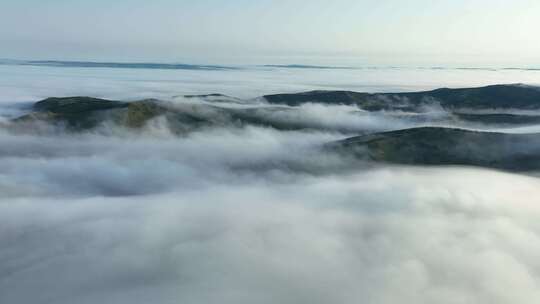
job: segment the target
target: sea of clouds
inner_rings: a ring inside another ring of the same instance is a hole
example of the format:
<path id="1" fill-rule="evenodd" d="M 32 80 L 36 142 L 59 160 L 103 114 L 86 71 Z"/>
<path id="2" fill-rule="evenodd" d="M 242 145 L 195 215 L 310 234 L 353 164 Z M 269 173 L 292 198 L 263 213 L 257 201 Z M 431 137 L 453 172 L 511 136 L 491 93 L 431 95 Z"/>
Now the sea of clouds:
<path id="1" fill-rule="evenodd" d="M 0 129 L 0 303 L 403 303 L 538 303 L 540 296 L 540 180 L 534 175 L 522 175 L 468 167 L 412 167 L 363 164 L 319 149 L 323 144 L 351 135 L 338 131 L 305 130 L 283 131 L 253 126 L 198 130 L 182 137 L 172 134 L 163 120 L 156 118 L 141 131 L 132 131 L 109 125 L 88 133 L 69 133 L 59 129 L 34 134 Z M 62 68 L 10 67 L 14 73 L 0 75 L 2 109 L 5 117 L 24 111 L 29 103 L 47 96 L 88 95 L 129 100 L 144 97 L 159 97 L 172 100 L 179 94 L 220 92 L 242 97 L 306 88 L 317 88 L 316 81 L 339 82 L 321 71 L 304 82 L 290 71 L 252 72 L 251 80 L 236 78 L 234 73 L 249 73 L 245 71 L 155 71 L 91 70 Z M 278 116 L 274 119 L 302 121 L 346 130 L 401 128 L 411 124 L 396 125 L 388 117 L 357 119 L 351 113 L 359 109 L 306 105 L 299 113 Z M 356 81 L 361 77 L 354 79 L 339 79 L 343 83 Z"/>

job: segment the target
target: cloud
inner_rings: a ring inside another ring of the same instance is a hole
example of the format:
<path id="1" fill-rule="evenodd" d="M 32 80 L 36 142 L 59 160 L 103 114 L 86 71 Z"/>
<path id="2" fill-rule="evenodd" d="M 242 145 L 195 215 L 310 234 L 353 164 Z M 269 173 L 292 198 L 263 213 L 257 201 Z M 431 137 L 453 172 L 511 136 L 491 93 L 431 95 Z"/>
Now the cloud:
<path id="1" fill-rule="evenodd" d="M 291 111 L 258 110 L 257 115 L 280 122 L 294 122 L 334 129 L 330 131 L 305 130 L 285 131 L 255 126 L 207 128 L 182 136 L 173 135 L 162 116 L 150 121 L 143 130 L 133 132 L 108 123 L 91 132 L 74 134 L 45 126 L 37 133 L 15 133 L 0 127 L 0 303 L 7 303 L 429 303 L 538 303 L 540 282 L 540 204 L 540 180 L 536 177 L 465 167 L 402 167 L 359 163 L 319 150 L 322 144 L 346 137 L 342 132 L 405 127 L 446 118 L 436 110 L 417 117 L 409 113 L 383 112 L 368 116 L 355 107 L 308 104 Z M 97 78 L 95 85 L 76 86 L 79 81 L 64 82 L 51 77 L 28 90 L 25 96 L 58 95 L 105 90 L 102 97 L 152 95 L 149 85 L 161 96 L 173 96 L 177 81 L 167 82 L 170 73 L 146 75 L 161 78 L 155 82 L 132 79 L 117 71 L 111 79 Z M 238 90 L 251 83 L 224 82 L 218 91 Z M 209 93 L 207 78 L 183 85 Z M 173 104 L 188 110 L 192 104 L 178 97 Z M 299 88 L 272 81 L 271 88 Z M 25 81 L 12 91 L 22 101 L 19 89 L 28 85 Z M 253 105 L 220 105 L 244 110 Z"/>
<path id="2" fill-rule="evenodd" d="M 191 190 L 132 197 L 98 197 L 74 198 L 20 197 L 1 204 L 1 238 L 7 246 L 2 249 L 0 286 L 3 302 L 106 303 L 183 302 L 288 303 L 358 303 L 393 303 L 397 301 L 421 303 L 506 302 L 531 303 L 540 296 L 536 287 L 539 274 L 537 258 L 540 249 L 539 228 L 536 224 L 540 210 L 531 198 L 538 195 L 538 179 L 473 169 L 434 169 L 382 168 L 377 170 L 342 176 L 297 177 L 294 182 L 285 184 L 264 180 L 215 183 Z"/>
<path id="3" fill-rule="evenodd" d="M 120 129 L 111 129 L 108 134 L 68 134 L 60 135 L 56 132 L 45 136 L 25 135 L 6 133 L 0 133 L 0 140 L 5 144 L 0 147 L 1 169 L 5 177 L 0 184 L 1 193 L 19 196 L 34 190 L 38 193 L 66 193 L 90 195 L 119 195 L 153 193 L 178 187 L 187 188 L 200 183 L 215 182 L 209 178 L 226 180 L 230 174 L 229 170 L 253 172 L 272 167 L 288 170 L 288 165 L 297 169 L 316 170 L 319 166 L 322 170 L 327 166 L 316 152 L 324 143 L 341 138 L 339 134 L 300 132 L 280 132 L 269 128 L 215 129 L 192 133 L 187 138 L 180 138 L 171 134 L 164 123 L 151 124 L 141 133 Z M 337 157 L 327 156 L 328 166 L 339 165 L 340 161 Z"/>
<path id="4" fill-rule="evenodd" d="M 506 83 L 515 83 L 540 84 L 540 74 L 536 71 L 515 71 L 457 70 L 450 72 L 443 70 L 430 70 L 411 68 L 373 68 L 353 70 L 329 70 L 298 69 L 292 70 L 243 65 L 241 70 L 213 71 L 173 70 L 139 70 L 135 73 L 129 69 L 114 69 L 98 68 L 94 69 L 43 67 L 28 67 L 0 65 L 0 86 L 2 90 L 0 97 L 0 104 L 8 102 L 24 102 L 28 103 L 52 96 L 89 96 L 127 100 L 146 98 L 169 99 L 173 96 L 184 94 L 197 94 L 220 93 L 242 98 L 252 98 L 268 94 L 309 91 L 310 90 L 350 90 L 364 92 L 394 92 L 427 90 L 443 87 L 467 87 Z"/>
<path id="5" fill-rule="evenodd" d="M 540 296 L 536 285 L 540 276 L 537 259 L 540 249 L 539 207 L 533 199 L 539 195 L 540 183 L 537 178 L 469 168 L 362 167 L 358 170 L 347 170 L 348 161 L 320 152 L 316 147 L 336 138 L 338 134 L 315 132 L 283 132 L 265 128 L 221 129 L 205 130 L 181 139 L 161 130 L 164 125 L 156 124 L 141 133 L 118 132 L 113 134 L 53 134 L 45 136 L 1 134 L 0 163 L 0 240 L 4 245 L 0 251 L 0 298 L 1 302 L 82 303 L 223 303 L 359 303 L 463 303 L 468 302 L 513 303 L 531 303 Z"/>

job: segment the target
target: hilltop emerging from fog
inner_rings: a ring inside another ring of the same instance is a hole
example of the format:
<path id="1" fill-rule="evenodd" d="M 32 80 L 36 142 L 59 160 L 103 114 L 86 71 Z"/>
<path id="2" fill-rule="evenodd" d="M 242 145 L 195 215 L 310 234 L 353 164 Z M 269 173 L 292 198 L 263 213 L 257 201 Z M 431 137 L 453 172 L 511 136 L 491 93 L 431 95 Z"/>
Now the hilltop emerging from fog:
<path id="1" fill-rule="evenodd" d="M 9 128 L 21 132 L 29 132 L 44 125 L 60 127 L 72 132 L 101 131 L 108 125 L 136 130 L 161 120 L 173 134 L 183 136 L 194 131 L 212 128 L 239 128 L 252 126 L 273 128 L 279 130 L 314 130 L 328 132 L 339 132 L 352 136 L 345 140 L 327 144 L 328 151 L 352 155 L 356 159 L 384 162 L 425 165 L 468 165 L 525 171 L 540 168 L 540 135 L 493 133 L 492 128 L 525 126 L 540 123 L 540 90 L 536 87 L 521 85 L 497 85 L 479 88 L 453 89 L 439 89 L 431 91 L 406 93 L 362 93 L 346 91 L 313 91 L 304 93 L 267 95 L 254 100 L 243 100 L 219 94 L 199 95 L 185 95 L 181 104 L 151 99 L 130 102 L 126 102 L 85 97 L 52 97 L 35 103 L 30 113 L 13 120 Z M 378 123 L 354 124 L 365 119 L 378 121 Z M 339 122 L 345 112 L 350 123 Z M 481 126 L 486 130 L 475 130 L 469 126 Z M 342 109 L 335 114 L 334 108 Z"/>

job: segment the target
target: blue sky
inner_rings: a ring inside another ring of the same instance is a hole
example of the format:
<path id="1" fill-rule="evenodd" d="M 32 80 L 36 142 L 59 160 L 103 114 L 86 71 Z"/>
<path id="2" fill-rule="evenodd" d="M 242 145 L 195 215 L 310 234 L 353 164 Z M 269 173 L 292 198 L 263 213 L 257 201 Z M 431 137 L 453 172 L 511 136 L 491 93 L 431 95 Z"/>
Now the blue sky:
<path id="1" fill-rule="evenodd" d="M 150 61 L 194 61 L 202 63 L 272 63 L 289 62 L 312 63 L 323 59 L 332 62 L 358 61 L 363 64 L 427 64 L 540 65 L 540 41 L 536 33 L 540 26 L 540 2 L 536 0 L 515 0 L 511 1 L 491 0 L 454 1 L 420 0 L 401 1 L 393 0 L 280 1 L 214 0 L 182 1 L 164 0 L 145 1 L 135 0 L 116 1 L 47 0 L 1 0 L 0 17 L 0 57 L 15 58 Z"/>

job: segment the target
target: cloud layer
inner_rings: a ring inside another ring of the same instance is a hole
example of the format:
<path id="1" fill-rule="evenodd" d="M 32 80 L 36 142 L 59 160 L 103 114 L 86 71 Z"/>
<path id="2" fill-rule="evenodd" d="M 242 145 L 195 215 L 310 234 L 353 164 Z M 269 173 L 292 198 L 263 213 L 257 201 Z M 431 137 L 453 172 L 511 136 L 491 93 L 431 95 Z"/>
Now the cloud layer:
<path id="1" fill-rule="evenodd" d="M 396 117 L 397 113 L 367 114 L 355 107 L 306 104 L 295 111 L 260 111 L 260 116 L 282 122 L 295 122 L 330 129 L 285 131 L 253 126 L 202 129 L 179 137 L 171 133 L 165 120 L 158 117 L 136 132 L 106 124 L 91 132 L 73 134 L 58 128 L 44 128 L 41 133 L 13 133 L 0 125 L 0 303 L 371 303 L 375 304 L 398 303 L 537 303 L 540 299 L 540 201 L 540 180 L 536 177 L 463 167 L 408 167 L 365 164 L 321 151 L 321 145 L 348 136 L 344 133 L 409 127 L 420 122 Z M 119 71 L 80 87 L 75 80 L 66 82 L 68 76 L 48 77 L 31 87 L 24 75 L 2 78 L 8 93 L 2 95 L 1 113 L 7 113 L 40 95 L 82 95 L 103 89 L 105 97 L 123 96 L 127 99 L 155 94 L 169 98 L 183 92 L 165 78 L 149 81 L 125 78 Z M 251 82 L 223 82 L 219 90 L 239 91 Z M 209 93 L 207 77 L 199 87 L 195 82 L 182 85 Z M 176 97 L 174 106 L 191 108 L 187 101 Z M 428 121 L 447 114 L 434 112 L 421 119 Z M 272 81 L 271 88 L 296 87 Z M 248 108 L 253 105 L 226 104 L 222 107 Z M 88 71 L 72 70 L 88 81 Z M 255 90 L 266 90 L 257 79 Z"/>
<path id="2" fill-rule="evenodd" d="M 339 135 L 309 132 L 286 132 L 257 128 L 203 131 L 182 139 L 150 127 L 144 134 L 84 135 L 16 136 L 5 132 L 1 134 L 0 183 L 0 239 L 4 245 L 0 251 L 0 298 L 1 302 L 78 303 L 276 303 L 434 303 L 534 303 L 540 296 L 538 292 L 540 241 L 540 207 L 534 198 L 540 196 L 540 183 L 537 178 L 469 168 L 366 167 L 360 170 L 346 170 L 347 161 L 319 152 L 315 147 Z"/>

